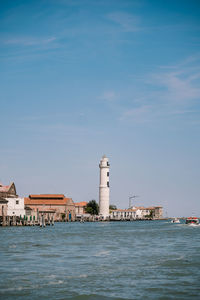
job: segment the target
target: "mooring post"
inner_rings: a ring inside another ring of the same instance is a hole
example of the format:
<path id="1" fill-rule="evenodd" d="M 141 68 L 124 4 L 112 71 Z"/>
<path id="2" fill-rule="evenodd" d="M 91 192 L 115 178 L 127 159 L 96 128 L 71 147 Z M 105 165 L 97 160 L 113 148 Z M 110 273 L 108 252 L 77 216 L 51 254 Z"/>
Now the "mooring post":
<path id="1" fill-rule="evenodd" d="M 52 227 L 54 224 L 54 213 L 52 216 Z"/>
<path id="2" fill-rule="evenodd" d="M 6 226 L 6 219 L 4 211 L 4 204 L 2 207 L 2 220 L 3 218 L 2 222 L 2 226 Z"/>
<path id="3" fill-rule="evenodd" d="M 42 226 L 45 227 L 45 218 L 43 212 L 42 215 Z"/>
<path id="4" fill-rule="evenodd" d="M 50 225 L 50 219 L 49 212 L 47 216 L 48 219 L 48 223 L 46 224 Z"/>
<path id="5" fill-rule="evenodd" d="M 39 213 L 39 209 L 37 207 L 37 222 L 39 225 L 40 218 Z"/>
<path id="6" fill-rule="evenodd" d="M 39 224 L 41 228 L 42 226 L 42 216 L 40 214 L 39 219 Z"/>

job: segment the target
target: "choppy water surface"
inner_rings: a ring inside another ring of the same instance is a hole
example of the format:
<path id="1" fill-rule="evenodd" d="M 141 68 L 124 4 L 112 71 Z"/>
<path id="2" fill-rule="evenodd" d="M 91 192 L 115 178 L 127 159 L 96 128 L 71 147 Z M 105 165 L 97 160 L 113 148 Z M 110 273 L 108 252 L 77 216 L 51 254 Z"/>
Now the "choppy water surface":
<path id="1" fill-rule="evenodd" d="M 200 226 L 192 227 L 182 224 L 172 224 L 167 221 L 139 221 L 137 222 L 86 223 L 56 223 L 54 227 L 41 228 L 37 227 L 14 227 L 0 228 L 0 237 L 1 241 L 0 254 L 1 261 L 0 268 L 0 299 L 43 299 L 87 299 L 91 300 L 102 299 L 200 299 Z"/>

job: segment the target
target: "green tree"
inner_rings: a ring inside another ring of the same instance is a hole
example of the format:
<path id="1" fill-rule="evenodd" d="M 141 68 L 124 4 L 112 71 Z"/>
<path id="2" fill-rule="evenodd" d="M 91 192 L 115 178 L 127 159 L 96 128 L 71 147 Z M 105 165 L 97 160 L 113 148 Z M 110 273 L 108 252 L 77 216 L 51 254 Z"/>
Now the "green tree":
<path id="1" fill-rule="evenodd" d="M 154 216 L 153 211 L 152 209 L 149 214 L 150 215 L 145 215 L 145 217 L 149 219 L 153 219 Z"/>
<path id="2" fill-rule="evenodd" d="M 112 204 L 110 206 L 109 204 L 109 209 L 112 210 L 116 210 L 117 208 L 117 206 Z"/>
<path id="3" fill-rule="evenodd" d="M 92 201 L 89 201 L 86 207 L 85 211 L 90 214 L 93 215 L 98 215 L 99 211 L 99 206 L 95 200 L 90 200 Z"/>

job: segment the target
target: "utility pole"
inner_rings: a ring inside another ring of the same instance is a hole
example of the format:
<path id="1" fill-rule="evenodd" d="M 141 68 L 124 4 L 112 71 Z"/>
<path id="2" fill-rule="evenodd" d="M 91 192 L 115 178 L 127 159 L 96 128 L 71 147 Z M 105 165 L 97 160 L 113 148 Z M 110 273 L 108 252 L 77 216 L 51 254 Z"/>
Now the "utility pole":
<path id="1" fill-rule="evenodd" d="M 129 208 L 131 208 L 131 200 L 137 198 L 135 197 L 140 197 L 137 195 L 132 195 L 134 196 L 130 196 L 129 199 Z"/>

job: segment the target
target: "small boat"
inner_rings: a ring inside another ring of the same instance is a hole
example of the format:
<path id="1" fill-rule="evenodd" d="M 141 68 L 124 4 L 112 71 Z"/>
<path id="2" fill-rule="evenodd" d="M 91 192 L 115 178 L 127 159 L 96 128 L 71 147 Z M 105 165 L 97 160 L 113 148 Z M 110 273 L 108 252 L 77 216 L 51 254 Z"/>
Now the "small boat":
<path id="1" fill-rule="evenodd" d="M 194 226 L 195 225 L 199 225 L 199 219 L 196 217 L 190 217 L 186 219 L 186 224 Z"/>
<path id="2" fill-rule="evenodd" d="M 180 220 L 177 218 L 175 218 L 171 220 L 171 223 L 180 223 Z"/>

